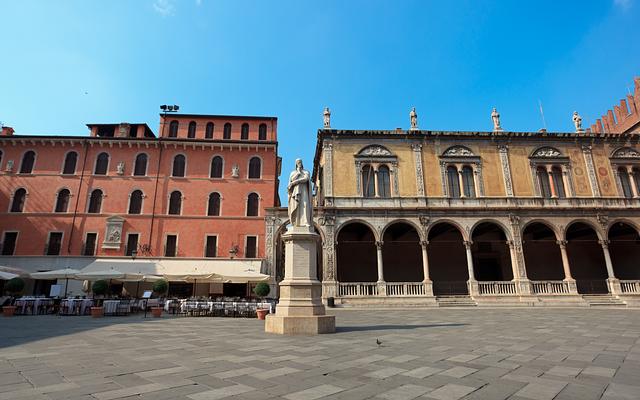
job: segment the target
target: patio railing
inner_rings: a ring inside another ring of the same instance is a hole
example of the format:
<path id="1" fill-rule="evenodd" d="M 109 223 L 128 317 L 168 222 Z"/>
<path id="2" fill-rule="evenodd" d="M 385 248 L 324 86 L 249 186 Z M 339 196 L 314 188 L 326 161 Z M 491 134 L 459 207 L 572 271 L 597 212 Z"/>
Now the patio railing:
<path id="1" fill-rule="evenodd" d="M 423 284 L 418 282 L 395 282 L 391 283 L 386 283 L 386 296 L 425 296 L 425 288 Z"/>
<path id="2" fill-rule="evenodd" d="M 478 281 L 478 290 L 480 295 L 516 295 L 516 290 L 515 283 L 510 281 Z"/>
<path id="3" fill-rule="evenodd" d="M 620 280 L 620 284 L 622 293 L 640 294 L 640 280 Z"/>
<path id="4" fill-rule="evenodd" d="M 531 281 L 532 289 L 533 294 L 569 294 L 570 291 L 568 282 L 560 280 L 554 280 L 550 281 Z"/>
<path id="5" fill-rule="evenodd" d="M 377 284 L 369 282 L 361 283 L 363 282 L 351 282 L 347 283 L 339 282 L 339 290 L 338 292 L 339 296 L 377 296 L 378 294 Z"/>

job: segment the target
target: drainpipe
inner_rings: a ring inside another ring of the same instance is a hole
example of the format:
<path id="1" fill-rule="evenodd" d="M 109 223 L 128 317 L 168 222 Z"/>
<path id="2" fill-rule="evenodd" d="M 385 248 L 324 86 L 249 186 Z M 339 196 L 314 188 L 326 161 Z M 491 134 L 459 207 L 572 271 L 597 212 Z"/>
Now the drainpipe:
<path id="1" fill-rule="evenodd" d="M 87 141 L 86 138 L 83 142 L 84 155 L 83 160 L 80 179 L 78 190 L 76 197 L 76 202 L 73 215 L 70 233 L 69 236 L 67 252 L 69 255 L 71 252 L 71 247 L 73 234 L 74 232 L 75 222 L 77 215 L 80 197 L 81 189 L 84 177 L 85 167 L 88 154 Z"/>

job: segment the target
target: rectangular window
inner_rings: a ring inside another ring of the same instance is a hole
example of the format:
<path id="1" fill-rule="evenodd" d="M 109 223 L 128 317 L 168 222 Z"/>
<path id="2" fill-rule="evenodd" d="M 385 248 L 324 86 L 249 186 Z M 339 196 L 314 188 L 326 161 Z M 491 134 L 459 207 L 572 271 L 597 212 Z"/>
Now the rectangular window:
<path id="1" fill-rule="evenodd" d="M 63 232 L 50 232 L 49 236 L 49 240 L 47 246 L 46 255 L 59 255 L 61 250 Z"/>
<path id="2" fill-rule="evenodd" d="M 207 236 L 206 239 L 205 257 L 217 257 L 217 236 Z"/>
<path id="3" fill-rule="evenodd" d="M 257 237 L 255 236 L 246 236 L 246 241 L 245 258 L 256 258 L 257 256 Z"/>
<path id="4" fill-rule="evenodd" d="M 177 253 L 177 235 L 167 235 L 166 237 L 165 250 L 165 257 L 175 257 Z"/>
<path id="5" fill-rule="evenodd" d="M 137 253 L 139 234 L 137 234 L 129 233 L 127 239 L 127 243 L 125 253 L 126 256 L 132 256 L 135 249 L 136 253 Z"/>
<path id="6" fill-rule="evenodd" d="M 18 232 L 5 232 L 4 235 L 1 252 L 2 255 L 14 255 L 17 240 Z"/>
<path id="7" fill-rule="evenodd" d="M 95 255 L 95 251 L 97 239 L 97 233 L 87 233 L 86 236 L 85 243 L 82 255 L 87 256 L 93 256 Z"/>

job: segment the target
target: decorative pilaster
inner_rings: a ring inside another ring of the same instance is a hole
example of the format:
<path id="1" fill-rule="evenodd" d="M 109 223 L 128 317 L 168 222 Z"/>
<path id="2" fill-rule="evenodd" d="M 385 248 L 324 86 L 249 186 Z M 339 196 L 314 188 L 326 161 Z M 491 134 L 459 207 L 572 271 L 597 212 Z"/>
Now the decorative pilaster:
<path id="1" fill-rule="evenodd" d="M 332 182 L 333 184 L 332 161 L 332 157 L 333 153 L 332 149 L 333 147 L 332 143 L 323 142 L 323 149 L 325 161 L 324 168 L 324 193 L 325 197 L 333 197 Z"/>
<path id="2" fill-rule="evenodd" d="M 513 189 L 512 180 L 508 156 L 508 145 L 498 145 L 499 154 L 501 162 L 506 193 L 506 195 L 510 197 L 514 196 Z"/>
<path id="3" fill-rule="evenodd" d="M 391 164 L 391 173 L 393 180 L 392 196 L 396 197 L 399 196 L 399 180 L 398 176 L 399 172 L 398 162 L 396 161 L 392 161 Z"/>
<path id="4" fill-rule="evenodd" d="M 589 145 L 582 145 L 582 150 L 585 161 L 587 168 L 589 180 L 592 189 L 592 193 L 594 197 L 600 197 L 601 195 L 597 180 L 595 168 L 592 153 L 592 147 Z"/>
<path id="5" fill-rule="evenodd" d="M 325 299 L 329 297 L 337 297 L 337 278 L 335 258 L 335 250 L 336 246 L 335 235 L 335 216 L 329 215 L 325 215 L 318 219 L 322 227 L 323 225 L 325 236 L 325 241 L 323 244 L 323 279 L 322 283 L 323 287 L 323 298 Z"/>
<path id="6" fill-rule="evenodd" d="M 420 197 L 424 197 L 425 193 L 423 173 L 422 162 L 422 144 L 412 144 L 411 147 L 413 151 L 414 158 L 414 162 L 416 167 L 416 181 L 417 195 Z"/>

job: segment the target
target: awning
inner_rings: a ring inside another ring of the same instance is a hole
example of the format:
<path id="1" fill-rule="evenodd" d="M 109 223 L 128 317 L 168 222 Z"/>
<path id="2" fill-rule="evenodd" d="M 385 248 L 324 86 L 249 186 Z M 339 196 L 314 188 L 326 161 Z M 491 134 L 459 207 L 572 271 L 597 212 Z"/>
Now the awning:
<path id="1" fill-rule="evenodd" d="M 132 260 L 122 259 L 99 259 L 82 269 L 82 273 L 102 271 L 113 269 L 126 274 L 155 275 L 164 277 L 169 280 L 207 282 L 219 282 L 240 283 L 255 282 L 268 280 L 271 276 L 260 273 L 262 260 L 198 259 L 177 259 L 160 259 Z"/>

